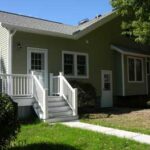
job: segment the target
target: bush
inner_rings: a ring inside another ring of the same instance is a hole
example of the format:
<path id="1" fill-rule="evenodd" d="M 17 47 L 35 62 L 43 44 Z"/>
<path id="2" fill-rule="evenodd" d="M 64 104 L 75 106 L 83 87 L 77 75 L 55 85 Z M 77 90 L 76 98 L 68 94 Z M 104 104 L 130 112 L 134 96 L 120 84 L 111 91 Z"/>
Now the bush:
<path id="1" fill-rule="evenodd" d="M 17 119 L 17 104 L 13 102 L 13 101 L 8 95 L 0 94 L 0 149 L 1 149 L 9 144 L 11 140 L 14 140 L 16 136 L 19 131 L 20 127 L 19 123 Z"/>
<path id="2" fill-rule="evenodd" d="M 95 106 L 96 100 L 96 93 L 95 88 L 91 85 L 93 84 L 87 83 L 86 83 L 75 81 L 70 81 L 70 83 L 74 88 L 78 88 L 78 106 L 81 107 Z"/>

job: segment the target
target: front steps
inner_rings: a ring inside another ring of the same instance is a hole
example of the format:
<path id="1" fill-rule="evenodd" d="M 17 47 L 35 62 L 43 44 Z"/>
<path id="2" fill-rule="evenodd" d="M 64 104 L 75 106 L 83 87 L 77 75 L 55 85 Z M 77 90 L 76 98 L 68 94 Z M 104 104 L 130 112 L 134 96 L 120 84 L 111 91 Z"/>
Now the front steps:
<path id="1" fill-rule="evenodd" d="M 78 118 L 78 116 L 73 116 L 73 113 L 71 109 L 67 103 L 62 97 L 56 96 L 50 96 L 52 97 L 48 97 L 48 119 L 45 121 L 51 123 L 57 122 L 61 122 L 70 121 L 77 120 Z M 35 111 L 39 117 L 41 119 L 43 116 L 43 114 L 37 102 L 34 102 L 33 106 Z"/>

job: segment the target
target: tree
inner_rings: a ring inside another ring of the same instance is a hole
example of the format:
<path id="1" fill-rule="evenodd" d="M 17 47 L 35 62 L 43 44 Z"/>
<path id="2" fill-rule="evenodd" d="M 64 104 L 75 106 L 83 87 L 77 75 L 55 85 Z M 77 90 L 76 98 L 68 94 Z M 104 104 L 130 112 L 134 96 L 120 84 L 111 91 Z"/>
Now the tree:
<path id="1" fill-rule="evenodd" d="M 124 34 L 134 38 L 135 41 L 139 43 L 146 44 L 150 45 L 150 0 L 111 0 L 112 5 L 119 15 L 121 15 L 123 19 L 122 24 L 121 26 L 123 30 L 122 32 L 123 36 Z"/>

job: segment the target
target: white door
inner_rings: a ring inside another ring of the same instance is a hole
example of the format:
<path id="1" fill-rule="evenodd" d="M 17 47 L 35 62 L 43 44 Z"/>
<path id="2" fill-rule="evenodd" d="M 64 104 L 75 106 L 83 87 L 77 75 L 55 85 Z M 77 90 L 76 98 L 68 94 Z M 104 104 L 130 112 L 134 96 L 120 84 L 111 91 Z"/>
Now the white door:
<path id="1" fill-rule="evenodd" d="M 102 87 L 101 102 L 101 107 L 112 107 L 113 105 L 113 100 L 112 85 L 112 71 L 108 70 L 102 70 L 101 75 L 102 80 L 101 82 L 102 86 L 100 87 Z"/>
<path id="2" fill-rule="evenodd" d="M 47 81 L 48 80 L 47 77 L 48 74 L 47 69 L 48 71 L 47 64 L 47 51 L 46 49 L 32 48 L 28 48 L 27 53 L 28 53 L 27 56 L 27 64 L 28 62 L 27 68 L 27 72 L 30 73 L 32 72 L 30 71 L 35 71 L 35 73 L 39 80 L 42 84 L 45 88 L 46 87 L 48 86 Z"/>

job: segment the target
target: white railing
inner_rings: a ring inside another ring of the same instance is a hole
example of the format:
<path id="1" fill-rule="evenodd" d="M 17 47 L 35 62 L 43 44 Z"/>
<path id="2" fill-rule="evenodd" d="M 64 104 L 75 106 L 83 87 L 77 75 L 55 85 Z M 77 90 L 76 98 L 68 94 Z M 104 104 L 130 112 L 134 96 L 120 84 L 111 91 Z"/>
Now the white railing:
<path id="1" fill-rule="evenodd" d="M 78 114 L 77 97 L 77 89 L 74 89 L 63 75 L 64 74 L 60 73 L 59 76 L 53 76 L 52 72 L 50 75 L 50 95 L 58 95 L 63 97 L 66 101 L 72 110 L 73 111 L 73 115 L 75 116 Z"/>
<path id="2" fill-rule="evenodd" d="M 33 80 L 33 96 L 36 100 L 38 103 L 38 104 L 40 107 L 43 113 L 43 118 L 44 120 L 48 118 L 48 111 L 47 107 L 48 108 L 47 104 L 48 96 L 48 90 L 43 88 L 42 84 L 40 82 L 36 76 L 36 74 L 35 76 L 32 72 Z"/>
<path id="3" fill-rule="evenodd" d="M 31 75 L 15 74 L 0 74 L 0 92 L 3 93 L 7 94 L 11 96 L 32 96 L 32 77 Z"/>

